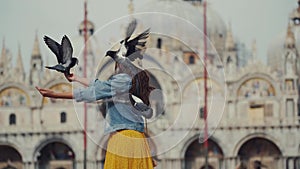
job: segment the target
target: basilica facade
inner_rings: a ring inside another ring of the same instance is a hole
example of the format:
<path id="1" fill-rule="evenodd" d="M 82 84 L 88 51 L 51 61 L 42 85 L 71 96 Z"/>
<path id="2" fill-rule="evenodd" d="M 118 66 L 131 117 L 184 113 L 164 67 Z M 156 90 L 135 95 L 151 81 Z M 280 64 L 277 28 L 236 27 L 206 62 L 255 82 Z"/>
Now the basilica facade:
<path id="1" fill-rule="evenodd" d="M 203 33 L 203 3 L 199 0 L 153 0 L 143 7 L 135 9 L 132 1 L 129 2 L 129 15 L 123 20 L 138 19 L 138 33 L 150 27 L 151 31 L 144 57 L 139 64 L 149 71 L 152 86 L 156 88 L 149 99 L 154 110 L 154 116 L 147 120 L 148 135 L 152 154 L 158 162 L 158 169 L 203 169 L 207 160 L 210 169 L 262 168 L 283 169 L 300 169 L 300 103 L 299 98 L 300 54 L 300 42 L 298 38 L 300 31 L 300 2 L 295 3 L 295 8 L 287 17 L 287 25 L 283 35 L 270 44 L 267 64 L 262 63 L 257 57 L 255 42 L 249 51 L 241 42 L 235 39 L 230 25 L 227 26 L 211 5 L 207 5 L 207 37 Z M 74 88 L 81 87 L 67 81 L 64 76 L 44 68 L 48 64 L 43 58 L 40 48 L 42 44 L 37 34 L 33 42 L 29 71 L 25 70 L 20 49 L 15 63 L 11 63 L 11 53 L 3 41 L 0 66 L 0 169 L 10 168 L 23 169 L 79 169 L 84 167 L 84 116 L 87 111 L 87 168 L 102 168 L 105 161 L 105 148 L 108 136 L 104 135 L 105 111 L 101 103 L 88 103 L 85 112 L 84 104 L 66 100 L 42 98 L 34 86 L 52 89 L 56 91 L 70 91 Z M 108 79 L 114 72 L 114 64 L 110 59 L 104 57 L 107 48 L 103 46 L 101 39 L 113 41 L 115 37 L 102 37 L 92 21 L 87 21 L 89 39 L 87 43 L 87 76 L 91 78 Z M 78 27 L 79 35 L 73 37 L 74 53 L 78 56 L 80 65 L 73 70 L 78 74 L 83 74 L 83 53 L 82 55 L 84 22 L 81 22 Z M 207 118 L 206 122 L 203 114 L 205 86 L 207 86 Z M 203 60 L 205 46 L 204 39 L 207 43 L 207 59 Z M 123 24 L 120 28 L 122 33 L 127 26 Z M 207 77 L 204 77 L 204 70 L 207 70 Z M 206 136 L 205 123 L 208 129 Z M 209 148 L 206 153 L 206 142 Z"/>

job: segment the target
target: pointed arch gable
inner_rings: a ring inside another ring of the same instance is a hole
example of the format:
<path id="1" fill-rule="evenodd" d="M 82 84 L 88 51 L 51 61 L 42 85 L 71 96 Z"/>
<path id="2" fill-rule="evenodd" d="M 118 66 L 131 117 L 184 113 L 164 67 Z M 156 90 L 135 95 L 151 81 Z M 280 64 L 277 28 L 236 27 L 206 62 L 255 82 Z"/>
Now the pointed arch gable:
<path id="1" fill-rule="evenodd" d="M 235 96 L 238 97 L 240 96 L 238 95 L 242 93 L 241 92 L 242 87 L 253 80 L 254 83 L 256 81 L 254 80 L 259 80 L 265 82 L 265 83 L 270 85 L 270 87 L 269 89 L 273 90 L 274 96 L 279 96 L 281 95 L 280 88 L 278 85 L 278 84 L 270 75 L 262 73 L 256 73 L 255 75 L 253 74 L 247 74 L 244 76 L 239 80 L 237 82 L 235 85 Z"/>
<path id="2" fill-rule="evenodd" d="M 33 100 L 31 95 L 28 93 L 29 89 L 28 89 L 23 85 L 16 83 L 8 83 L 1 86 L 0 87 L 0 104 L 3 106 L 9 106 L 7 107 L 14 106 L 29 106 L 33 103 L 32 100 Z"/>

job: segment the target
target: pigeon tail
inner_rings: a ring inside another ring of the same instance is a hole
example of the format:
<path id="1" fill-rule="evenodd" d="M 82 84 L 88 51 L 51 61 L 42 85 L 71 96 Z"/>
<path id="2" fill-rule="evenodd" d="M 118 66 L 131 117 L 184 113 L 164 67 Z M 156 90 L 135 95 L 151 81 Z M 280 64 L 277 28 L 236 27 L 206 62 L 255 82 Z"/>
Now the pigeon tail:
<path id="1" fill-rule="evenodd" d="M 58 71 L 59 72 L 65 73 L 66 69 L 65 67 L 59 64 L 58 65 L 52 66 L 46 66 L 46 68 Z"/>

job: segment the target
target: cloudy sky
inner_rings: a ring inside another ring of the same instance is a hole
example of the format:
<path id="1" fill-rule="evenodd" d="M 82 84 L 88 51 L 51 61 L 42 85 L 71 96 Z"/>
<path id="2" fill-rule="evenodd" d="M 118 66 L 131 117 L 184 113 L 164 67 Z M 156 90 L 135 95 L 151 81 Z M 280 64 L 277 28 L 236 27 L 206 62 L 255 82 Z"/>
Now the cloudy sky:
<path id="1" fill-rule="evenodd" d="M 60 39 L 65 34 L 75 37 L 78 33 L 78 25 L 83 19 L 83 0 L 1 0 L 0 11 L 0 19 L 1 23 L 0 32 L 0 38 L 5 40 L 5 45 L 11 52 L 14 58 L 17 56 L 19 43 L 21 47 L 21 53 L 23 57 L 24 64 L 28 65 L 30 56 L 32 51 L 35 35 L 37 34 L 40 42 L 40 46 L 43 57 L 49 56 L 49 51 L 46 46 L 42 44 L 42 38 L 44 34 L 49 35 L 56 39 Z M 287 30 L 288 18 L 291 11 L 297 7 L 297 0 L 207 0 L 213 9 L 218 12 L 226 24 L 231 23 L 233 33 L 235 38 L 246 44 L 250 49 L 253 40 L 256 40 L 258 56 L 265 62 L 267 53 L 267 49 L 271 41 Z M 97 29 L 108 23 L 129 13 L 127 7 L 130 0 L 88 0 L 89 19 L 95 23 Z M 134 0 L 135 9 L 141 7 L 148 2 L 153 0 Z M 1 47 L 3 43 L 1 39 Z M 28 70 L 28 66 L 24 67 Z"/>

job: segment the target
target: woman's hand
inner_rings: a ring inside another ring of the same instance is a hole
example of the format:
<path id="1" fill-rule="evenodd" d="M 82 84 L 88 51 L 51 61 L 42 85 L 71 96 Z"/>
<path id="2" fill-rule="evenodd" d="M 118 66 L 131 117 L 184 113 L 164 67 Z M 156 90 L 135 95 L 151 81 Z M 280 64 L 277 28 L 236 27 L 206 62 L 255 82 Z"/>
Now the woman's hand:
<path id="1" fill-rule="evenodd" d="M 47 89 L 36 87 L 36 88 L 40 93 L 42 96 L 47 97 L 53 98 L 68 99 L 73 99 L 73 95 L 72 91 L 68 92 L 55 92 L 49 89 Z"/>
<path id="2" fill-rule="evenodd" d="M 66 79 L 70 82 L 76 81 L 76 75 L 74 74 L 66 74 L 65 72 L 64 76 L 65 74 Z"/>
<path id="3" fill-rule="evenodd" d="M 82 78 L 84 77 L 76 76 L 75 74 L 71 74 L 67 75 L 69 74 L 64 74 L 66 78 L 69 82 L 78 82 L 85 86 L 88 86 L 90 82 L 87 78 Z"/>
<path id="4" fill-rule="evenodd" d="M 49 89 L 45 89 L 37 87 L 36 88 L 42 96 L 47 97 L 54 97 L 54 91 L 53 91 Z"/>

